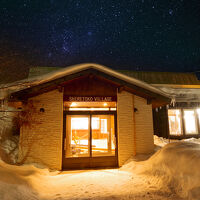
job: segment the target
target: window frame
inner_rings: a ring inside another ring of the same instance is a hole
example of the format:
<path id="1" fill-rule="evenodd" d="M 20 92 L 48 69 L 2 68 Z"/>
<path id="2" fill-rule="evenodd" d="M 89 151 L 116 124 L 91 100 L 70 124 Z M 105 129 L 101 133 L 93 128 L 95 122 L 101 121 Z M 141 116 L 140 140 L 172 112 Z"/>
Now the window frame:
<path id="1" fill-rule="evenodd" d="M 200 108 L 196 107 L 175 107 L 173 108 L 168 108 L 167 110 L 168 124 L 168 128 L 169 126 L 169 117 L 168 110 L 180 110 L 181 120 L 181 124 L 182 134 L 180 135 L 176 135 L 170 134 L 170 128 L 169 128 L 168 133 L 168 137 L 172 139 L 176 139 L 191 138 L 191 137 L 198 138 L 200 137 L 200 115 L 197 114 L 197 109 L 200 109 Z M 184 110 L 192 110 L 194 111 L 196 124 L 197 129 L 197 133 L 195 134 L 187 134 L 186 130 L 185 129 L 184 111 Z"/>
<path id="2" fill-rule="evenodd" d="M 199 134 L 199 130 L 198 121 L 197 110 L 196 112 L 197 108 L 196 109 L 188 108 L 184 108 L 183 111 L 182 115 L 184 123 L 183 122 L 185 134 L 186 136 L 197 135 Z M 196 133 L 192 133 L 191 135 L 191 133 L 187 133 L 185 119 L 185 111 L 194 111 L 195 124 L 197 132 Z"/>
<path id="3" fill-rule="evenodd" d="M 180 137 L 184 135 L 183 126 L 182 113 L 181 109 L 177 108 L 172 108 L 174 109 L 169 109 L 167 110 L 168 118 L 168 125 L 170 125 L 169 123 L 169 110 L 179 110 L 180 112 L 180 119 L 181 133 L 180 135 L 171 134 L 170 131 L 170 126 L 169 127 L 169 136 L 178 137 Z"/>

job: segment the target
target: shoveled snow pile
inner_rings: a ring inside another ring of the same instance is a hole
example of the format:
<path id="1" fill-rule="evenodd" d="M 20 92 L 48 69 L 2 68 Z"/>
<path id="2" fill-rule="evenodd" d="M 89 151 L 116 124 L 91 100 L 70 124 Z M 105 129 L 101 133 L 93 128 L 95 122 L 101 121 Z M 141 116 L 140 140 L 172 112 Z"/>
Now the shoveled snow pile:
<path id="1" fill-rule="evenodd" d="M 149 160 L 135 164 L 133 161 L 124 166 L 123 168 L 130 171 L 148 176 L 150 176 L 151 182 L 157 182 L 157 185 L 161 188 L 165 187 L 169 189 L 170 188 L 176 192 L 179 196 L 183 198 L 199 200 L 200 198 L 200 144 L 182 141 L 178 142 L 171 143 L 166 145 L 154 154 Z"/>

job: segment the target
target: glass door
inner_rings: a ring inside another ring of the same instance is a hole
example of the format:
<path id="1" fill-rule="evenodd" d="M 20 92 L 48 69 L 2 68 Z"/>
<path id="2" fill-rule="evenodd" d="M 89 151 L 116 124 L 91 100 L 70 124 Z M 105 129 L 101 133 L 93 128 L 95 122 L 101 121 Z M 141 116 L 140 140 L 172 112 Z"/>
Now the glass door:
<path id="1" fill-rule="evenodd" d="M 90 167 L 113 167 L 118 165 L 117 152 L 116 148 L 117 148 L 116 126 L 115 122 L 116 118 L 114 113 L 96 112 L 95 113 L 87 112 L 86 114 L 78 112 L 67 112 L 64 116 L 64 127 L 63 150 L 63 159 L 62 163 L 63 169 L 78 169 Z"/>
<path id="2" fill-rule="evenodd" d="M 66 158 L 79 157 L 89 157 L 90 155 L 90 144 L 89 146 L 90 140 L 90 116 L 86 115 L 67 115 L 66 122 L 66 129 L 65 148 L 65 156 Z"/>
<path id="3" fill-rule="evenodd" d="M 114 156 L 115 154 L 115 142 L 116 144 L 115 137 L 114 117 L 114 115 L 92 115 L 92 139 L 91 143 L 92 147 L 92 155 L 93 157 L 98 156 Z"/>

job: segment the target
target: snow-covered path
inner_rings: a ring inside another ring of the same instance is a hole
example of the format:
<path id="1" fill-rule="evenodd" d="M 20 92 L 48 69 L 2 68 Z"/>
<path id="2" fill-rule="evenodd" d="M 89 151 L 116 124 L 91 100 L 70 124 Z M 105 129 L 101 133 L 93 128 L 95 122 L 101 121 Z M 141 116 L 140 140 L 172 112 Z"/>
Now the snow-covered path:
<path id="1" fill-rule="evenodd" d="M 0 170 L 0 200 L 26 200 L 24 199 L 34 200 L 38 199 L 45 200 L 58 200 L 93 199 L 97 200 L 98 199 L 102 200 L 107 199 L 117 199 L 154 200 L 176 200 L 181 199 L 173 192 L 160 189 L 155 181 L 152 182 L 150 177 L 133 173 L 126 170 L 120 169 L 93 170 L 85 171 L 75 171 L 63 172 L 59 174 L 50 173 L 46 170 L 42 170 L 31 166 L 15 167 L 17 166 L 8 166 L 4 163 L 1 163 Z"/>
<path id="2" fill-rule="evenodd" d="M 181 200 L 180 196 L 190 200 L 200 200 L 200 172 L 199 168 L 200 164 L 200 148 L 199 139 L 192 139 L 192 143 L 183 141 L 167 144 L 170 141 L 159 138 L 155 138 L 155 142 L 159 150 L 148 159 L 148 156 L 144 155 L 140 155 L 135 157 L 122 167 L 118 169 L 85 170 L 75 171 L 49 172 L 48 169 L 42 169 L 29 165 L 19 166 L 9 165 L 0 160 L 0 200 L 84 200 L 88 199 L 99 200 L 110 200 L 114 199 L 135 200 Z"/>
<path id="3" fill-rule="evenodd" d="M 148 177 L 117 169 L 111 169 L 107 170 L 90 171 L 81 173 L 70 173 L 64 174 L 63 180 L 62 184 L 66 190 L 61 189 L 57 188 L 57 193 L 60 189 L 60 196 L 65 197 L 65 199 L 139 199 L 149 199 L 147 200 L 154 199 L 180 199 L 176 195 L 171 193 L 171 191 L 161 191 L 155 184 L 150 182 L 150 178 L 148 181 Z M 66 186 L 64 180 L 65 178 L 69 180 L 68 184 Z"/>

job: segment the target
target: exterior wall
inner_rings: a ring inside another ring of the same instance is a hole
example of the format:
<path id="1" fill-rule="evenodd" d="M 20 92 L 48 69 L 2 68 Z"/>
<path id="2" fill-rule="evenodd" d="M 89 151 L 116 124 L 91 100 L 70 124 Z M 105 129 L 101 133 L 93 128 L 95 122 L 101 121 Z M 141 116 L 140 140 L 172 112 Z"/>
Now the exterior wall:
<path id="1" fill-rule="evenodd" d="M 136 153 L 149 153 L 153 152 L 154 147 L 153 134 L 153 124 L 152 109 L 152 105 L 147 105 L 147 100 L 143 98 L 136 96 L 134 96 L 134 105 L 136 109 L 137 107 L 137 112 L 135 112 L 135 118 L 136 144 Z"/>
<path id="2" fill-rule="evenodd" d="M 20 135 L 19 162 L 32 163 L 30 162 L 43 164 L 53 169 L 61 170 L 62 166 L 62 147 L 63 125 L 63 93 L 58 91 L 59 90 L 55 90 L 37 96 L 29 99 L 29 103 L 31 100 L 36 111 L 32 116 L 32 118 L 37 123 L 33 123 L 30 127 L 23 125 L 21 128 Z M 40 108 L 45 108 L 44 112 L 40 112 Z"/>
<path id="3" fill-rule="evenodd" d="M 133 95 L 125 91 L 121 91 L 123 92 L 117 94 L 117 113 L 118 139 L 118 154 L 119 166 L 123 165 L 125 161 L 127 161 L 130 157 L 134 155 L 134 121 L 133 117 L 134 113 L 133 99 Z"/>

